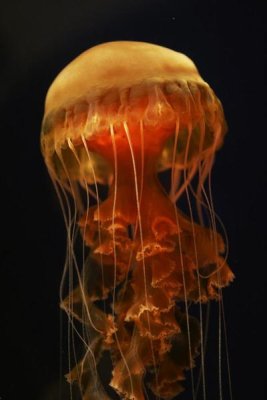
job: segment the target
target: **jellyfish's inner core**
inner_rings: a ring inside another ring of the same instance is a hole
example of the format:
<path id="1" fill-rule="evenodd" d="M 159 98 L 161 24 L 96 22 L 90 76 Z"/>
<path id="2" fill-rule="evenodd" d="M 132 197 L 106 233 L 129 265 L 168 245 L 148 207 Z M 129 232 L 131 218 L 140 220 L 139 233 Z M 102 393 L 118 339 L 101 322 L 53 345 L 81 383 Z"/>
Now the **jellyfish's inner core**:
<path id="1" fill-rule="evenodd" d="M 70 124 L 65 124 L 61 130 L 66 131 L 64 145 L 55 147 L 54 154 L 47 163 L 50 167 L 51 174 L 62 193 L 62 204 L 67 200 L 66 219 L 69 243 L 68 267 L 70 271 L 69 293 L 62 302 L 62 306 L 67 312 L 84 348 L 84 356 L 68 375 L 69 382 L 78 381 L 84 400 L 108 399 L 97 373 L 97 366 L 104 351 L 109 351 L 113 367 L 110 385 L 122 398 L 141 400 L 146 398 L 146 391 L 152 391 L 157 398 L 172 399 L 182 391 L 185 371 L 193 368 L 195 359 L 200 350 L 204 370 L 202 315 L 199 320 L 189 315 L 189 304 L 193 302 L 201 304 L 211 299 L 218 299 L 220 288 L 228 284 L 233 276 L 222 255 L 225 251 L 223 240 L 217 232 L 212 202 L 204 188 L 204 181 L 210 171 L 215 151 L 218 146 L 218 114 L 213 102 L 208 113 L 195 101 L 188 112 L 170 113 L 167 103 L 153 102 L 153 112 L 157 118 L 152 119 L 148 104 L 145 118 L 122 119 L 117 123 L 111 122 L 98 129 L 97 134 L 83 134 L 68 136 Z M 158 180 L 157 171 L 161 163 L 167 159 L 170 171 L 170 194 L 166 192 Z M 74 249 L 75 226 L 77 222 L 84 242 L 82 267 L 77 265 Z M 99 182 L 102 171 L 108 171 L 108 193 L 106 198 L 101 200 Z M 176 203 L 183 195 L 188 205 L 186 215 L 177 208 Z M 199 223 L 194 222 L 191 198 L 195 201 L 200 218 Z M 66 191 L 71 193 L 74 200 L 74 216 L 69 215 L 71 209 Z M 204 227 L 201 208 L 207 213 L 211 227 Z M 192 179 L 198 175 L 198 183 L 195 188 L 191 186 Z M 73 288 L 73 271 L 77 277 L 78 286 Z M 72 132 L 78 129 L 73 121 L 73 113 L 69 113 L 72 119 Z M 192 373 L 191 380 L 193 396 L 195 384 Z M 196 97 L 200 99 L 200 91 L 195 90 Z M 67 283 L 65 272 L 62 287 Z M 80 330 L 76 321 L 82 325 Z"/>

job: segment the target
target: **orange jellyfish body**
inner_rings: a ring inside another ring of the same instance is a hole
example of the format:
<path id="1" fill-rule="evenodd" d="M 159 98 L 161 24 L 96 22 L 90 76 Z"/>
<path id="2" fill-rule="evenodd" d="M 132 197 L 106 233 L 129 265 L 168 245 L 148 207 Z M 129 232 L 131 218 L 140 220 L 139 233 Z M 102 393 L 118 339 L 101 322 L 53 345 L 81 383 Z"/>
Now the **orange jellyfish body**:
<path id="1" fill-rule="evenodd" d="M 105 399 L 109 398 L 97 374 L 97 366 L 105 350 L 109 352 L 113 368 L 109 385 L 124 399 L 144 400 L 149 390 L 160 399 L 172 399 L 182 391 L 185 371 L 192 368 L 200 347 L 203 354 L 203 333 L 197 318 L 189 315 L 189 303 L 201 303 L 220 298 L 220 289 L 230 282 L 233 276 L 223 256 L 225 249 L 223 238 L 216 232 L 216 221 L 211 199 L 203 186 L 211 170 L 216 150 L 222 145 L 226 127 L 222 107 L 209 85 L 203 81 L 192 61 L 184 55 L 156 45 L 136 42 L 112 42 L 93 47 L 79 56 L 60 73 L 51 86 L 47 94 L 41 139 L 43 156 L 60 198 L 64 212 L 68 238 L 68 255 L 61 286 L 62 306 L 69 315 L 69 320 L 81 341 L 85 354 L 67 375 L 69 382 L 78 382 L 83 400 Z M 169 188 L 163 187 L 158 178 L 159 172 L 169 170 Z M 83 239 L 81 254 L 77 256 L 77 226 Z M 178 210 L 178 203 L 182 198 L 186 199 L 188 212 Z M 65 285 L 70 288 L 67 296 L 63 295 Z"/>

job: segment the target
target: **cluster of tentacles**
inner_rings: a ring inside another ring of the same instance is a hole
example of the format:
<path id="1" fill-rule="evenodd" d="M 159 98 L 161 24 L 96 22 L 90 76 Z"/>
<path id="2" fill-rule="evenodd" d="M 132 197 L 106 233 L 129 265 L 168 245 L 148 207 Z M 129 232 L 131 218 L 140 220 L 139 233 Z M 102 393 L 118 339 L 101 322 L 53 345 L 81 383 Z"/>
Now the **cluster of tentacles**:
<path id="1" fill-rule="evenodd" d="M 200 339 L 200 329 L 197 319 L 189 316 L 183 306 L 189 302 L 203 302 L 218 298 L 218 288 L 227 285 L 232 278 L 232 273 L 220 254 L 224 252 L 224 244 L 219 234 L 194 223 L 176 209 L 164 193 L 157 188 L 153 200 L 153 189 L 150 193 L 150 202 L 164 205 L 147 211 L 146 206 L 141 209 L 139 228 L 131 226 L 123 216 L 105 215 L 105 208 L 109 198 L 99 206 L 91 207 L 79 222 L 85 243 L 90 247 L 90 253 L 83 270 L 83 283 L 76 288 L 63 303 L 63 307 L 87 327 L 89 346 L 84 358 L 68 375 L 69 381 L 78 381 L 85 400 L 92 399 L 106 398 L 94 371 L 103 351 L 109 350 L 113 365 L 112 378 L 110 384 L 123 399 L 145 400 L 145 385 L 160 398 L 171 399 L 183 390 L 184 371 L 194 366 L 194 359 L 197 355 Z M 105 299 L 106 309 L 98 307 L 99 301 Z"/>

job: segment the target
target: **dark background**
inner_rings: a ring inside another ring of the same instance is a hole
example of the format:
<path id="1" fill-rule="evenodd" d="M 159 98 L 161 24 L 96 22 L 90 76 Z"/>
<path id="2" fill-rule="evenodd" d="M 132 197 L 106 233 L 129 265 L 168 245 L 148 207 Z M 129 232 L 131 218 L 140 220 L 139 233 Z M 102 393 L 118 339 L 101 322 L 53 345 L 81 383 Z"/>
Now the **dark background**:
<path id="1" fill-rule="evenodd" d="M 45 393 L 59 378 L 60 359 L 66 357 L 66 350 L 60 344 L 60 315 L 58 305 L 58 292 L 65 253 L 65 233 L 62 215 L 39 149 L 39 135 L 45 95 L 50 83 L 61 69 L 81 52 L 94 45 L 111 40 L 136 40 L 152 42 L 183 52 L 194 60 L 203 78 L 207 80 L 223 103 L 229 128 L 223 149 L 218 154 L 213 175 L 213 188 L 215 208 L 226 226 L 230 244 L 229 263 L 237 277 L 234 283 L 224 291 L 234 396 L 235 400 L 263 399 L 263 372 L 266 368 L 266 327 L 266 313 L 263 309 L 263 287 L 266 265 L 266 249 L 263 245 L 266 229 L 263 217 L 267 202 L 263 199 L 266 188 L 264 162 L 266 155 L 266 110 L 264 114 L 265 93 L 263 71 L 263 11 L 256 1 L 235 1 L 228 7 L 224 1 L 120 0 L 54 0 L 24 1 L 15 0 L 2 4 L 1 17 L 1 134 L 0 150 L 1 169 L 1 258 L 0 281 L 1 287 L 0 400 L 27 399 L 31 400 L 50 399 Z M 218 400 L 214 394 L 209 400 Z"/>

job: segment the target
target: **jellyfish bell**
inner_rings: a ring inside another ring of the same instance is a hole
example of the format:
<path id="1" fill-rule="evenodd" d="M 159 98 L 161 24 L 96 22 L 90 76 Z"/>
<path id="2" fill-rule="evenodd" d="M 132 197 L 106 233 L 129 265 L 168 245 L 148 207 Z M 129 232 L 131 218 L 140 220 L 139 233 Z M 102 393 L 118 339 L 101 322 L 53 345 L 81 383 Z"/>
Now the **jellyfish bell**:
<path id="1" fill-rule="evenodd" d="M 188 302 L 195 302 L 200 305 L 212 299 L 220 300 L 220 290 L 234 278 L 224 258 L 225 245 L 221 235 L 216 230 L 216 219 L 211 200 L 204 188 L 204 183 L 210 172 L 216 152 L 223 143 L 226 127 L 222 106 L 210 87 L 200 76 L 194 63 L 185 55 L 157 45 L 137 42 L 112 42 L 96 46 L 83 53 L 68 65 L 56 78 L 47 93 L 41 137 L 42 152 L 48 169 L 58 191 L 65 214 L 69 244 L 68 268 L 77 275 L 77 287 L 72 287 L 73 281 L 67 283 L 71 290 L 62 302 L 74 328 L 78 322 L 83 326 L 80 336 L 86 354 L 68 375 L 69 382 L 78 381 L 83 399 L 108 398 L 96 373 L 103 351 L 109 350 L 113 367 L 110 384 L 122 398 L 144 400 L 147 388 L 160 398 L 171 399 L 182 391 L 185 370 L 192 368 L 200 346 L 204 371 L 203 330 L 200 312 L 200 323 L 188 313 Z M 75 223 L 79 227 L 84 243 L 82 266 L 78 265 L 75 253 Z M 169 192 L 159 182 L 157 173 L 168 169 L 171 174 Z M 187 216 L 176 205 L 182 196 L 186 197 L 189 211 Z M 190 197 L 195 199 L 199 221 L 194 221 Z M 204 226 L 203 209 L 209 216 L 210 226 Z M 101 185 L 108 187 L 107 195 L 101 199 Z M 65 270 L 61 287 L 66 283 L 67 275 Z M 194 399 L 194 382 L 192 373 L 191 384 Z M 191 187 L 196 177 L 198 182 L 195 189 Z"/>
<path id="2" fill-rule="evenodd" d="M 187 157 L 187 163 L 191 162 L 196 154 L 204 156 L 204 151 L 213 146 L 212 152 L 219 147 L 225 133 L 225 125 L 223 113 L 219 100 L 215 97 L 208 84 L 203 81 L 192 61 L 184 55 L 163 47 L 146 43 L 132 42 L 113 42 L 96 46 L 83 53 L 67 66 L 57 77 L 49 89 L 46 99 L 42 138 L 43 152 L 47 162 L 56 149 L 64 145 L 68 147 L 67 139 L 74 141 L 78 144 L 81 140 L 81 131 L 87 140 L 95 143 L 100 135 L 102 139 L 106 136 L 110 137 L 110 126 L 116 126 L 120 133 L 124 130 L 123 123 L 136 124 L 143 122 L 148 130 L 146 141 L 149 147 L 149 141 L 164 141 L 169 137 L 174 136 L 177 121 L 179 123 L 181 132 L 191 124 L 193 129 L 200 123 L 206 123 L 206 132 L 202 132 L 201 140 L 199 130 L 194 134 L 189 142 L 190 146 Z M 167 145 L 164 149 L 160 148 L 161 156 L 159 163 L 162 169 L 170 167 L 173 157 L 173 147 Z M 176 165 L 180 162 L 182 168 L 185 161 L 186 133 L 183 133 L 183 138 L 179 138 L 180 145 L 177 149 Z M 106 176 L 97 176 L 98 180 L 107 180 Z M 134 133 L 131 138 L 137 140 L 139 135 Z M 88 180 L 93 180 L 88 170 Z M 162 134 L 156 135 L 155 128 Z M 201 144 L 203 149 L 198 149 Z M 199 142 L 204 139 L 204 143 Z"/>

